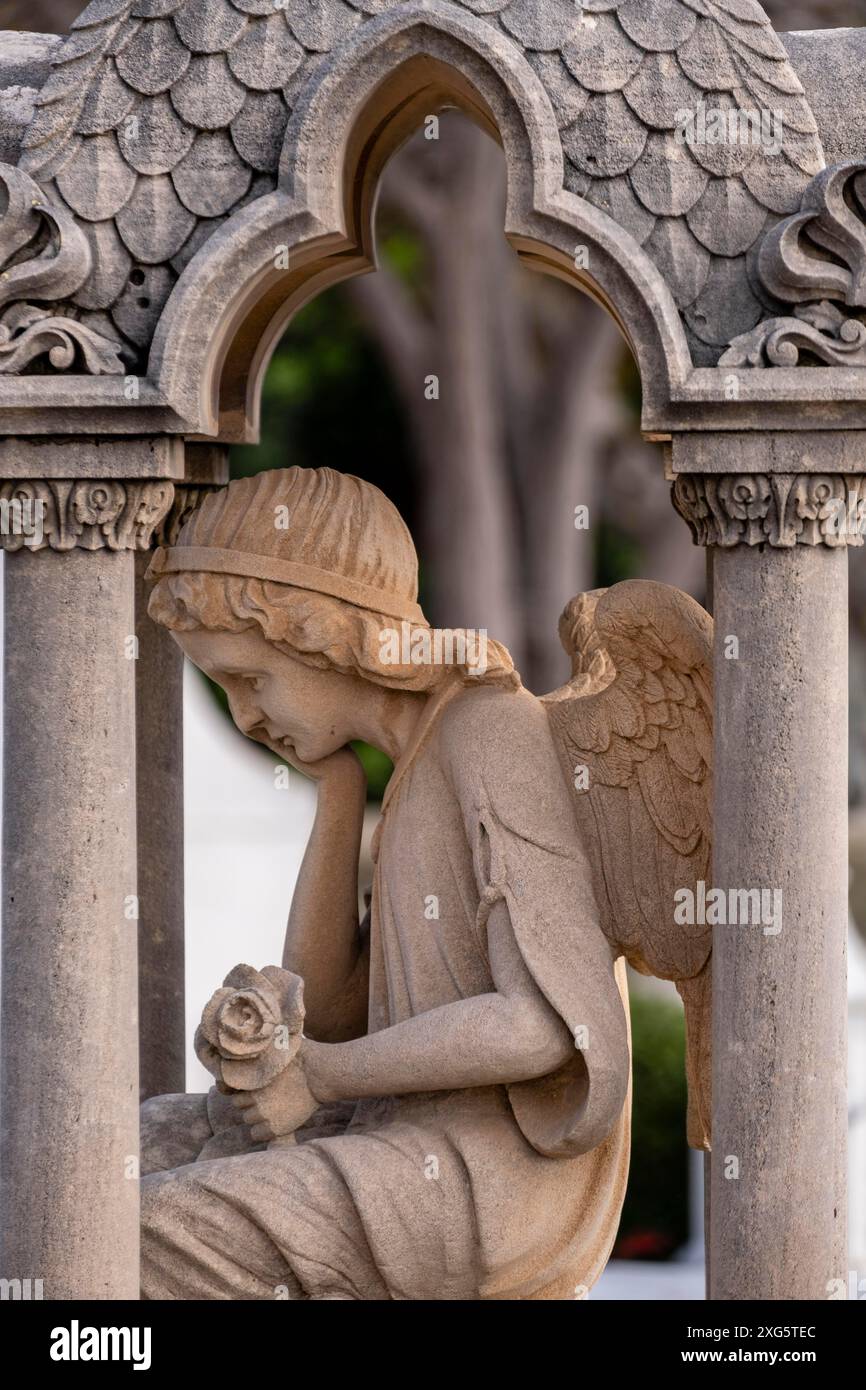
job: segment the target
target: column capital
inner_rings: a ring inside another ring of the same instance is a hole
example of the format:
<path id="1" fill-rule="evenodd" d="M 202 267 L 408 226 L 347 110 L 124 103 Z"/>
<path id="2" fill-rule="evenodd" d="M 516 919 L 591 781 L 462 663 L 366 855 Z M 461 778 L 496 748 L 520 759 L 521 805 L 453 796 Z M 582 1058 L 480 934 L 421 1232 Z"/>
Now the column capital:
<path id="1" fill-rule="evenodd" d="M 863 545 L 866 532 L 866 476 L 851 474 L 784 473 L 686 473 L 677 475 L 672 486 L 672 504 L 689 525 L 696 545 L 726 548 L 767 545 L 781 550 L 800 545 L 838 548 Z"/>
<path id="2" fill-rule="evenodd" d="M 174 485 L 166 479 L 136 480 L 87 478 L 75 480 L 52 479 L 48 480 L 21 479 L 0 483 L 0 548 L 10 553 L 24 549 L 63 552 L 73 550 L 145 551 L 151 546 L 155 530 L 172 508 L 175 492 Z"/>
<path id="3" fill-rule="evenodd" d="M 174 546 L 178 537 L 183 526 L 208 494 L 220 490 L 220 483 L 183 482 L 174 484 L 174 498 L 168 510 L 158 523 L 153 534 L 153 544 L 159 546 Z"/>

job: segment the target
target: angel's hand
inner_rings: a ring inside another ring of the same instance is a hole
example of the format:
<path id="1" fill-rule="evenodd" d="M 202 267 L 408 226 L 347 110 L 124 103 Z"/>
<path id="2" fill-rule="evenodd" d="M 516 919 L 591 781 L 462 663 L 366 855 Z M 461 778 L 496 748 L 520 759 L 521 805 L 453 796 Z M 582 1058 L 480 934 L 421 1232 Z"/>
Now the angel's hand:
<path id="1" fill-rule="evenodd" d="M 286 740 L 280 744 L 280 753 L 290 765 L 305 776 L 318 783 L 343 787 L 366 784 L 366 777 L 362 764 L 353 749 L 347 745 L 324 758 L 311 762 L 306 762 L 299 758 L 292 745 Z"/>
<path id="2" fill-rule="evenodd" d="M 302 1061 L 303 1045 L 296 1058 L 267 1086 L 255 1091 L 236 1092 L 232 1097 L 232 1103 L 241 1113 L 254 1141 L 266 1143 L 292 1133 L 309 1119 L 320 1103 L 310 1089 Z"/>

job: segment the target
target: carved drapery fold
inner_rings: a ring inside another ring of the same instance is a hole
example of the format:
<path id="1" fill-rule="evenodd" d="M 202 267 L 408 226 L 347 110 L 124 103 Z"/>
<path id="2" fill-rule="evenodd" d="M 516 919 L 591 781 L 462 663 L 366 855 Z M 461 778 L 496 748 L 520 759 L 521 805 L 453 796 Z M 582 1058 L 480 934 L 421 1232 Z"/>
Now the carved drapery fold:
<path id="1" fill-rule="evenodd" d="M 789 474 L 682 474 L 675 480 L 672 490 L 673 505 L 688 523 L 696 545 L 730 548 L 740 545 L 788 548 L 798 545 L 831 547 L 862 546 L 866 523 L 866 477 L 850 475 Z"/>
<path id="2" fill-rule="evenodd" d="M 0 548 L 12 552 L 23 549 L 65 551 L 77 548 L 88 550 L 147 550 L 151 545 L 155 529 L 168 514 L 174 501 L 175 486 L 168 480 L 129 481 L 84 479 L 80 480 L 15 480 L 0 484 Z"/>

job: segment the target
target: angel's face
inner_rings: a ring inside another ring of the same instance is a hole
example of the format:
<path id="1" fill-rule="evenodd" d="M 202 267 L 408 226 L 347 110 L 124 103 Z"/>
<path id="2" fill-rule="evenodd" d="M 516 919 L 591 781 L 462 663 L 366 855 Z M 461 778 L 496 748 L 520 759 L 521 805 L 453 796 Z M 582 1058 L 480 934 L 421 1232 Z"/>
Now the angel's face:
<path id="1" fill-rule="evenodd" d="M 355 726 L 360 692 L 353 688 L 366 684 L 358 678 L 329 669 L 315 669 L 272 647 L 257 629 L 235 634 L 202 630 L 173 634 L 191 661 L 225 690 L 234 721 L 242 732 L 281 753 L 293 752 L 303 762 L 316 762 L 364 734 Z"/>

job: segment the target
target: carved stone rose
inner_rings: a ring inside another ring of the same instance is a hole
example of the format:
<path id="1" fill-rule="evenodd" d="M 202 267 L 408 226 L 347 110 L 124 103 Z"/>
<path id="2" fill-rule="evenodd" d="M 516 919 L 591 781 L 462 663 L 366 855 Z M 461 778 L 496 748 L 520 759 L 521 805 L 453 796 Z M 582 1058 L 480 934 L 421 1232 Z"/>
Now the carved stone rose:
<path id="1" fill-rule="evenodd" d="M 258 1090 L 265 1086 L 289 1065 L 300 1049 L 304 1015 L 302 978 L 272 965 L 260 972 L 243 963 L 233 969 L 205 1007 L 195 1038 L 195 1052 L 222 1090 Z"/>

